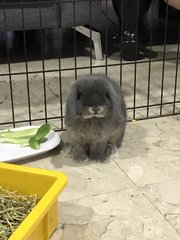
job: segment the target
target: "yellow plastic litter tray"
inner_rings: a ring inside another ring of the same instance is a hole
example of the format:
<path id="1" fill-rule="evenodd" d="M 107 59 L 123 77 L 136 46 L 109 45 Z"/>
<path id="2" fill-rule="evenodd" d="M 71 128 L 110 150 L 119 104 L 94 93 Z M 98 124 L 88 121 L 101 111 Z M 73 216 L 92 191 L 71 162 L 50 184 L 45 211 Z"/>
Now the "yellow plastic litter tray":
<path id="1" fill-rule="evenodd" d="M 47 170 L 38 169 L 27 167 L 4 163 L 0 163 L 0 186 L 7 188 L 11 190 L 17 190 L 18 192 L 30 195 L 33 194 L 37 194 L 41 199 L 30 213 L 19 226 L 14 233 L 10 236 L 9 240 L 48 240 L 57 227 L 58 221 L 58 196 L 63 190 L 66 185 L 67 181 L 67 177 L 63 173 Z"/>

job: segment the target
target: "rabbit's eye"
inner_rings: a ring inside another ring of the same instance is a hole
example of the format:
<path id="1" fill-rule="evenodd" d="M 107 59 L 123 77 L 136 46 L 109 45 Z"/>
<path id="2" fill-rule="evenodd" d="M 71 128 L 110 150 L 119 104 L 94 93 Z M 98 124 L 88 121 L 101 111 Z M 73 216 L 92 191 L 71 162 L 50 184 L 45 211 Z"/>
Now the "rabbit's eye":
<path id="1" fill-rule="evenodd" d="M 109 99 L 110 99 L 110 95 L 109 92 L 106 92 L 106 98 Z"/>
<path id="2" fill-rule="evenodd" d="M 77 96 L 77 100 L 81 100 L 80 99 L 82 95 L 82 93 L 78 92 Z"/>

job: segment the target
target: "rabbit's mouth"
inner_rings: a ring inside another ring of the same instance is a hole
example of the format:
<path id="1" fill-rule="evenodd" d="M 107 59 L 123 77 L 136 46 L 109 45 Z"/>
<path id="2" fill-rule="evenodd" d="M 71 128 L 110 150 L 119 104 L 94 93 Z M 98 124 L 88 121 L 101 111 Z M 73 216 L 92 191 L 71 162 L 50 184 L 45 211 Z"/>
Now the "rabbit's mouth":
<path id="1" fill-rule="evenodd" d="M 102 114 L 91 114 L 89 115 L 83 116 L 84 119 L 99 118 L 103 118 L 106 116 Z"/>

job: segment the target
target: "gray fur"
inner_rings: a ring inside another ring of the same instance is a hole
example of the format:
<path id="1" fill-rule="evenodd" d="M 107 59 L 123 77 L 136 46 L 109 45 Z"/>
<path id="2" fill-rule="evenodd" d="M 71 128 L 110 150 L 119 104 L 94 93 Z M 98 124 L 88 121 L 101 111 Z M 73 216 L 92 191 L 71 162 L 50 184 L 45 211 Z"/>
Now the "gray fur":
<path id="1" fill-rule="evenodd" d="M 84 160 L 87 158 L 103 161 L 111 155 L 115 151 L 116 147 L 120 147 L 124 135 L 126 124 L 126 111 L 125 104 L 122 92 L 119 85 L 105 75 L 89 75 L 73 84 L 71 89 L 66 103 L 66 125 L 67 129 L 71 132 L 73 149 L 72 150 L 73 154 L 73 158 L 77 160 Z M 91 106 L 101 106 L 103 110 L 101 114 L 97 115 L 91 117 L 90 113 L 88 111 Z M 87 117 L 88 113 L 90 116 Z"/>

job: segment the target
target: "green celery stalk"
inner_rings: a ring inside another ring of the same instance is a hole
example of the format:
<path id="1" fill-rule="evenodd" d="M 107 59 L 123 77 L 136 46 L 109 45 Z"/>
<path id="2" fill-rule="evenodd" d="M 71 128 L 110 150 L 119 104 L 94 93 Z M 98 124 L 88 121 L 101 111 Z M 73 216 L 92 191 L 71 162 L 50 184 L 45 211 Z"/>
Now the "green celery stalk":
<path id="1" fill-rule="evenodd" d="M 36 133 L 38 129 L 39 128 L 29 128 L 31 129 L 27 129 L 15 131 L 9 130 L 0 132 L 0 138 L 18 138 L 30 136 L 34 136 Z"/>
<path id="2" fill-rule="evenodd" d="M 29 144 L 29 138 L 21 138 L 23 139 L 19 138 L 2 138 L 4 139 L 0 139 L 0 142 L 4 143 L 8 143 L 17 144 L 23 146 L 28 146 Z"/>

